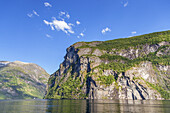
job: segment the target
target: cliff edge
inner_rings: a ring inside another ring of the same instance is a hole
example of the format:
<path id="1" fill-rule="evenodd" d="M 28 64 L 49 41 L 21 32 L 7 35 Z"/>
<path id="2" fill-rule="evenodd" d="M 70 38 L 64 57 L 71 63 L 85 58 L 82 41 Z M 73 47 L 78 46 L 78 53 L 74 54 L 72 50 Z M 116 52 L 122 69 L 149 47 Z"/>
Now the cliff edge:
<path id="1" fill-rule="evenodd" d="M 60 65 L 60 67 L 55 73 L 50 76 L 48 83 L 48 88 L 46 93 L 45 98 L 50 99 L 59 99 L 63 98 L 76 99 L 136 99 L 170 99 L 170 35 L 170 31 L 164 31 L 128 38 L 124 38 L 106 41 L 83 42 L 79 42 L 72 45 L 67 49 L 67 53 L 64 60 Z"/>

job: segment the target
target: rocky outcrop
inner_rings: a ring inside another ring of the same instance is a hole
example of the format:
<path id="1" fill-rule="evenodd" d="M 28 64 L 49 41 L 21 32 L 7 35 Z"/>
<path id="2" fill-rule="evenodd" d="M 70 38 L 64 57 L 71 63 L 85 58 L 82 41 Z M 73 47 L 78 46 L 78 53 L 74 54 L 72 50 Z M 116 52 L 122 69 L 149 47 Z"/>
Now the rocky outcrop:
<path id="1" fill-rule="evenodd" d="M 58 99 L 62 98 L 83 99 L 145 99 L 169 99 L 170 97 L 169 87 L 170 83 L 169 77 L 170 73 L 169 58 L 169 38 L 165 41 L 161 41 L 160 39 L 154 43 L 145 42 L 144 44 L 135 46 L 127 44 L 126 50 L 125 48 L 120 47 L 108 49 L 100 48 L 103 47 L 107 47 L 107 43 L 111 45 L 111 40 L 104 45 L 105 42 L 96 42 L 90 43 L 80 42 L 73 45 L 69 47 L 63 63 L 61 63 L 59 70 L 54 73 L 50 77 L 48 84 L 48 89 L 45 98 L 53 98 Z M 159 38 L 154 35 L 155 40 Z M 114 39 L 112 42 L 114 43 Z"/>
<path id="2" fill-rule="evenodd" d="M 170 44 L 169 42 L 160 42 L 162 43 L 149 45 L 147 44 L 143 45 L 141 49 L 141 47 L 135 47 L 137 48 L 131 47 L 127 49 L 118 50 L 118 52 L 116 49 L 112 49 L 112 51 L 104 51 L 102 52 L 107 53 L 113 55 L 117 55 L 125 57 L 130 59 L 134 59 L 139 57 L 143 57 L 147 55 L 152 52 L 156 52 L 158 49 L 159 48 L 166 45 L 167 46 L 169 46 Z M 157 56 L 160 56 L 161 54 L 164 55 L 170 55 L 169 50 L 170 52 L 170 47 L 165 48 L 167 49 L 162 49 L 165 50 L 165 51 L 166 52 L 162 53 L 164 51 L 159 50 L 161 51 L 158 51 Z"/>
<path id="3" fill-rule="evenodd" d="M 24 99 L 39 98 L 43 98 L 44 94 L 45 94 L 47 81 L 49 77 L 49 75 L 44 69 L 37 65 L 32 63 L 26 63 L 18 61 L 13 62 L 5 61 L 0 61 L 0 99 Z"/>

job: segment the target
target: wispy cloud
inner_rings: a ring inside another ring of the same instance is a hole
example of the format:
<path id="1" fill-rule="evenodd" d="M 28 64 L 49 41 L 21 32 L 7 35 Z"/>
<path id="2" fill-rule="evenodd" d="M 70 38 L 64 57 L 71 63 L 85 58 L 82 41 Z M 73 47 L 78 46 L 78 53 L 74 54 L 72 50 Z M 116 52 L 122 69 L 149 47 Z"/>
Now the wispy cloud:
<path id="1" fill-rule="evenodd" d="M 45 7 L 52 7 L 52 5 L 50 3 L 46 2 L 44 3 Z"/>
<path id="2" fill-rule="evenodd" d="M 133 35 L 137 33 L 138 32 L 134 31 L 130 33 Z"/>
<path id="3" fill-rule="evenodd" d="M 52 38 L 51 35 L 47 34 L 46 35 L 47 38 Z"/>
<path id="4" fill-rule="evenodd" d="M 87 30 L 85 28 L 82 32 L 81 31 L 77 37 L 78 38 L 84 37 L 85 36 L 84 32 Z"/>
<path id="5" fill-rule="evenodd" d="M 65 18 L 69 19 L 70 17 L 71 16 L 67 13 L 62 11 L 59 13 L 59 18 L 63 20 L 65 19 L 63 18 Z"/>
<path id="6" fill-rule="evenodd" d="M 69 20 L 70 16 L 69 13 L 68 15 L 67 13 L 66 16 Z"/>
<path id="7" fill-rule="evenodd" d="M 59 13 L 59 16 L 65 15 L 66 13 L 62 11 Z"/>
<path id="8" fill-rule="evenodd" d="M 70 23 L 67 24 L 70 26 L 76 26 L 74 24 Z"/>
<path id="9" fill-rule="evenodd" d="M 43 20 L 46 25 L 50 25 L 51 29 L 51 30 L 55 30 L 52 22 L 49 22 L 45 20 Z"/>
<path id="10" fill-rule="evenodd" d="M 33 9 L 33 14 L 36 14 L 34 15 L 39 16 L 39 14 L 34 10 Z"/>
<path id="11" fill-rule="evenodd" d="M 126 7 L 128 5 L 128 1 L 126 1 L 123 6 Z"/>
<path id="12" fill-rule="evenodd" d="M 55 30 L 55 29 L 59 31 L 61 30 L 62 31 L 66 33 L 66 34 L 70 33 L 73 34 L 74 32 L 72 29 L 71 25 L 69 25 L 66 21 L 62 20 L 57 20 L 57 19 L 53 17 L 53 18 L 52 22 L 47 22 L 49 21 L 45 20 L 44 21 L 45 24 L 50 26 L 51 28 L 51 30 Z"/>
<path id="13" fill-rule="evenodd" d="M 27 16 L 31 18 L 32 16 L 33 18 L 33 15 L 39 16 L 39 14 L 34 10 L 33 9 L 32 13 L 28 13 Z"/>
<path id="14" fill-rule="evenodd" d="M 80 23 L 80 21 L 76 21 L 76 24 L 79 25 Z"/>
<path id="15" fill-rule="evenodd" d="M 133 37 L 137 32 L 136 31 L 132 31 L 131 34 L 132 35 L 127 37 Z"/>
<path id="16" fill-rule="evenodd" d="M 31 18 L 33 15 L 34 14 L 27 14 L 27 16 Z"/>
<path id="17" fill-rule="evenodd" d="M 127 1 L 129 0 L 121 0 L 121 5 L 122 3 L 123 7 L 127 7 L 129 2 Z"/>
<path id="18" fill-rule="evenodd" d="M 103 35 L 104 34 L 107 32 L 111 32 L 111 29 L 110 29 L 107 27 L 101 31 Z"/>

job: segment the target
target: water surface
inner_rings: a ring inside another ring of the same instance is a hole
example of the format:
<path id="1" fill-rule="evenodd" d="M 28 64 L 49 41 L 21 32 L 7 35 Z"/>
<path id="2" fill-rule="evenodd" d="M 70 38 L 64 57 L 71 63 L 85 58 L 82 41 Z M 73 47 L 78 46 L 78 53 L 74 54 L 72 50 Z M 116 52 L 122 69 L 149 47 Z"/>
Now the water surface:
<path id="1" fill-rule="evenodd" d="M 0 113 L 122 113 L 126 112 L 131 113 L 170 113 L 170 101 L 168 100 L 0 100 Z"/>

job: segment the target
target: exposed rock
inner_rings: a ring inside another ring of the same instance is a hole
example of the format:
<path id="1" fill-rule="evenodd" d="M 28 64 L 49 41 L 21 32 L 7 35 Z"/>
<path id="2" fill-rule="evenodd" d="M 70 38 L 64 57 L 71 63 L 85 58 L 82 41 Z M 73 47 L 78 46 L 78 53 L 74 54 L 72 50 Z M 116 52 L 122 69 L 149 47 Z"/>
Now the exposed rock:
<path id="1" fill-rule="evenodd" d="M 140 36 L 147 39 L 139 45 L 135 45 L 137 46 L 127 44 L 126 49 L 121 47 L 122 45 L 118 45 L 119 47 L 114 46 L 113 49 L 111 43 L 118 44 L 113 41 L 106 41 L 107 43 L 100 45 L 105 42 L 91 42 L 85 43 L 81 46 L 71 46 L 67 49 L 67 53 L 63 62 L 60 66 L 59 70 L 50 76 L 47 93 L 44 98 L 53 99 L 69 98 L 74 99 L 135 99 L 170 99 L 170 80 L 170 76 L 169 57 L 166 56 L 169 55 L 169 43 L 167 40 L 170 38 L 165 37 L 161 43 L 159 36 L 163 37 L 161 32 L 156 34 L 152 40 L 152 35 L 146 36 Z M 137 37 L 132 37 L 129 42 L 138 42 Z M 153 43 L 147 42 L 148 39 L 154 41 Z M 122 40 L 129 41 L 126 39 L 120 39 Z"/>
<path id="2" fill-rule="evenodd" d="M 32 63 L 26 63 L 18 61 L 11 62 L 5 61 L 0 61 L 0 82 L 1 80 L 0 89 L 0 99 L 24 99 L 39 98 L 43 98 L 44 94 L 45 94 L 47 81 L 49 77 L 49 76 L 44 69 L 37 65 Z"/>
<path id="3" fill-rule="evenodd" d="M 151 45 L 145 44 L 147 45 L 143 45 L 142 49 L 138 48 L 135 49 L 133 48 L 124 49 L 120 51 L 116 51 L 116 53 L 114 54 L 119 55 L 130 59 L 136 59 L 134 58 L 142 57 L 146 55 L 147 55 L 152 52 L 156 52 L 160 46 L 156 44 L 152 45 Z M 113 54 L 112 52 L 108 54 Z"/>
<path id="4" fill-rule="evenodd" d="M 98 49 L 95 49 L 93 53 L 91 54 L 93 55 L 100 56 L 104 54 Z"/>
<path id="5" fill-rule="evenodd" d="M 165 47 L 165 49 L 163 48 L 158 51 L 156 55 L 159 57 L 165 55 L 169 55 L 170 57 L 170 45 L 169 47 Z"/>
<path id="6" fill-rule="evenodd" d="M 88 45 L 92 47 L 94 47 L 99 44 L 103 42 L 100 41 L 95 41 L 88 44 Z"/>
<path id="7" fill-rule="evenodd" d="M 83 48 L 79 49 L 78 55 L 80 56 L 85 55 L 91 54 L 92 50 L 91 48 Z"/>

